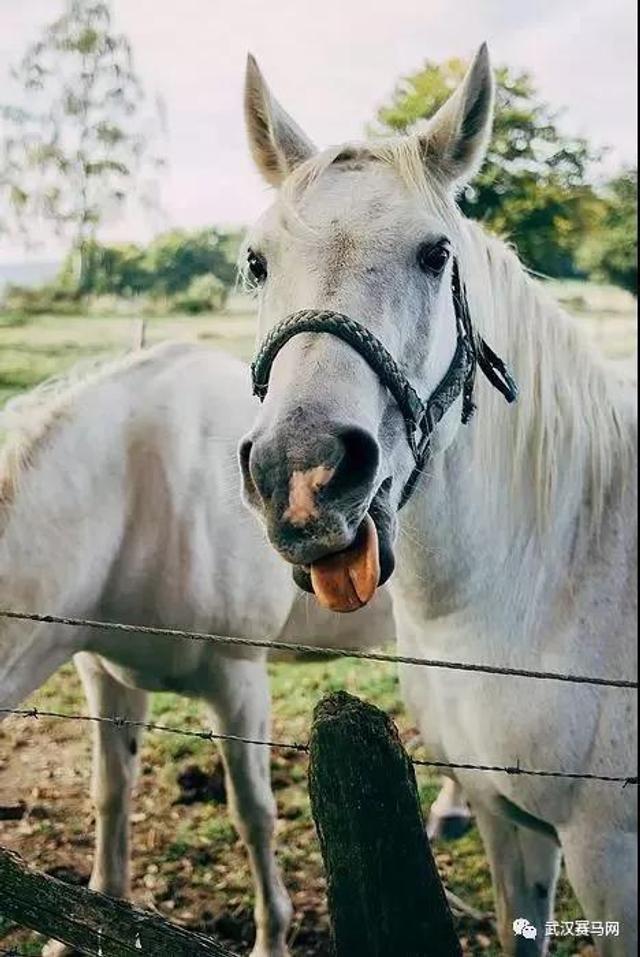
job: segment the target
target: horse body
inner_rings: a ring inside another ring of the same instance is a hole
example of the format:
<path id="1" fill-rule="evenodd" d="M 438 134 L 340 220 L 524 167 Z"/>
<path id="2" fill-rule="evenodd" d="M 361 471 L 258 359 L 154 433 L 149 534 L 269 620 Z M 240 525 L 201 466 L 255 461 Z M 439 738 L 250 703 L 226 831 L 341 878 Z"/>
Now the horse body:
<path id="1" fill-rule="evenodd" d="M 636 499 L 632 479 L 635 458 L 628 456 L 635 427 L 630 405 L 622 394 L 618 398 L 621 426 L 619 460 L 628 472 L 616 476 L 597 535 L 593 535 L 592 505 L 581 490 L 572 496 L 575 510 L 557 516 L 554 536 L 531 550 L 531 538 L 504 540 L 504 523 L 487 509 L 477 509 L 487 477 L 478 475 L 472 432 L 466 432 L 430 469 L 428 493 L 410 504 L 400 518 L 397 572 L 392 582 L 400 652 L 511 667 L 527 665 L 545 671 L 620 677 L 636 675 Z M 562 849 L 569 878 L 586 912 L 595 920 L 620 920 L 627 954 L 636 933 L 635 872 L 637 805 L 634 790 L 593 782 L 458 771 L 456 775 L 471 803 L 491 861 L 502 940 L 518 944 L 511 927 L 517 917 L 524 916 L 543 934 L 549 920 Z M 635 770 L 635 692 L 555 682 L 438 672 L 417 674 L 415 669 L 401 668 L 402 695 L 416 718 L 425 746 L 441 760 L 504 766 L 623 776 Z M 500 472 L 497 455 L 490 476 L 501 491 L 501 508 L 508 507 L 512 474 Z M 525 502 L 535 502 L 537 475 L 532 468 Z M 604 943 L 615 950 L 621 942 L 613 939 Z M 493 428 L 501 428 L 499 414 Z"/>
<path id="2" fill-rule="evenodd" d="M 457 314 L 453 258 L 462 278 L 474 331 L 508 360 L 520 387 L 519 400 L 511 409 L 478 373 L 474 393 L 478 412 L 463 426 L 463 391 L 453 396 L 433 432 L 429 456 L 406 507 L 406 489 L 417 462 L 406 412 L 356 340 L 302 332 L 282 343 L 272 365 L 260 413 L 240 446 L 245 499 L 263 522 L 275 551 L 300 567 L 296 579 L 328 607 L 346 611 L 366 601 L 377 581 L 390 579 L 400 652 L 486 664 L 625 678 L 635 677 L 637 518 L 634 476 L 637 456 L 636 417 L 631 390 L 590 350 L 577 324 L 552 303 L 506 246 L 460 216 L 454 197 L 481 163 L 490 133 L 493 79 L 483 47 L 461 86 L 425 127 L 407 138 L 368 144 L 349 144 L 319 153 L 274 99 L 252 60 L 248 65 L 246 111 L 253 156 L 266 179 L 281 190 L 250 236 L 248 265 L 261 286 L 260 321 L 262 332 L 302 309 L 339 323 L 349 316 L 387 350 L 423 401 L 434 394 L 456 358 Z M 637 789 L 583 780 L 461 771 L 455 773 L 476 815 L 491 865 L 503 951 L 521 956 L 546 951 L 545 923 L 551 918 L 562 849 L 573 886 L 590 920 L 620 922 L 621 934 L 596 940 L 604 955 L 636 953 Z M 434 757 L 444 761 L 623 776 L 635 774 L 635 693 L 630 690 L 402 667 L 403 694 Z M 327 475 L 301 522 L 289 519 L 300 475 Z M 528 919 L 536 931 L 526 938 L 513 932 L 516 918 Z"/>
<path id="3" fill-rule="evenodd" d="M 243 363 L 193 344 L 166 344 L 116 363 L 52 395 L 36 393 L 17 403 L 13 425 L 0 465 L 2 495 L 0 517 L 0 607 L 246 637 L 292 639 L 334 647 L 380 645 L 394 635 L 388 595 L 353 619 L 338 619 L 301 596 L 288 573 L 240 502 L 236 445 L 256 413 Z M 2 619 L 0 623 L 0 707 L 15 707 L 74 654 L 92 714 L 145 720 L 148 691 L 170 690 L 205 701 L 212 727 L 221 733 L 262 740 L 269 739 L 269 699 L 265 651 L 195 641 Z M 221 742 L 231 810 L 249 853 L 256 889 L 256 957 L 282 957 L 291 909 L 271 847 L 275 807 L 269 784 L 269 749 L 228 741 Z M 100 724 L 94 728 L 93 795 L 97 812 L 96 850 L 91 887 L 119 897 L 128 894 L 128 800 L 136 774 L 139 731 Z M 51 943 L 47 955 L 66 954 L 65 947 Z"/>

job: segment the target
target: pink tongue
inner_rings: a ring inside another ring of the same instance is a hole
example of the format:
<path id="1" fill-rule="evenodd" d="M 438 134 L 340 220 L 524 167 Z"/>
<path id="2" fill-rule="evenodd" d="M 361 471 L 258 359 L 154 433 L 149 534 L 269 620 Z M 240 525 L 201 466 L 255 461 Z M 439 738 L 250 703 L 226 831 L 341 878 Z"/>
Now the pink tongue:
<path id="1" fill-rule="evenodd" d="M 335 612 L 349 612 L 354 611 L 368 603 L 375 593 L 380 577 L 380 572 L 377 531 L 373 520 L 367 515 L 360 527 L 353 543 L 349 548 L 320 560 L 311 565 L 311 580 L 316 598 L 321 605 Z"/>

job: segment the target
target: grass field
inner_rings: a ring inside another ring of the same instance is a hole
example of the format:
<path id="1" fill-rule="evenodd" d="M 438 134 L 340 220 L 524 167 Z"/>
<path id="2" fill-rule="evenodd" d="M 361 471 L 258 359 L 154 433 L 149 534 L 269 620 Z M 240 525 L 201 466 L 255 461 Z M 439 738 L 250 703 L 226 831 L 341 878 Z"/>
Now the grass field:
<path id="1" fill-rule="evenodd" d="M 251 883 L 244 852 L 226 813 L 219 758 L 210 742 L 149 733 L 142 749 L 142 772 L 133 814 L 134 853 L 133 884 L 135 899 L 186 925 L 218 934 L 240 954 L 248 953 L 251 936 Z M 15 719 L 0 725 L 0 809 L 18 806 L 13 820 L 0 820 L 0 843 L 18 851 L 36 866 L 73 881 L 86 882 L 91 867 L 93 815 L 88 794 L 90 743 L 88 729 L 76 723 Z M 0 403 L 50 376 L 62 373 L 79 360 L 117 355 L 131 348 L 139 335 L 138 320 L 131 318 L 44 318 L 0 324 Z M 322 867 L 309 810 L 304 755 L 276 751 L 271 764 L 279 811 L 278 842 L 280 861 L 296 909 L 290 947 L 295 957 L 318 957 L 329 953 Z M 297 741 L 305 739 L 313 706 L 323 692 L 343 687 L 380 705 L 393 715 L 405 739 L 414 734 L 399 700 L 396 677 L 389 665 L 341 660 L 341 662 L 271 665 L 275 739 Z M 635 301 L 623 293 L 603 287 L 555 283 L 551 290 L 584 322 L 598 347 L 612 358 L 629 362 L 636 345 Z M 247 358 L 253 349 L 252 305 L 237 299 L 225 315 L 147 320 L 147 342 L 176 338 L 197 339 Z M 459 842 L 435 845 L 438 864 L 448 887 L 477 909 L 488 913 L 492 906 L 488 870 L 475 828 Z M 33 696 L 31 704 L 72 711 L 85 708 L 74 667 L 67 665 Z M 152 719 L 185 727 L 198 727 L 198 706 L 167 693 L 153 698 Z M 499 954 L 491 921 L 460 920 L 458 927 L 466 954 Z M 0 948 L 14 947 L 22 954 L 38 954 L 41 942 L 37 935 L 0 922 Z M 438 790 L 437 777 L 419 768 L 419 789 L 425 813 Z M 563 880 L 559 897 L 559 913 L 569 920 L 581 916 L 567 884 Z M 556 942 L 554 952 L 564 956 L 590 950 L 587 942 Z"/>

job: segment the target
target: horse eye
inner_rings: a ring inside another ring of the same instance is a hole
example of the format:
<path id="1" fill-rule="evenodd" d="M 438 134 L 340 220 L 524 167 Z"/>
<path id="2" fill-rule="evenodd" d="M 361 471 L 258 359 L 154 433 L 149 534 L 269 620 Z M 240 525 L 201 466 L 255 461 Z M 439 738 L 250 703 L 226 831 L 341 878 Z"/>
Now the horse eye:
<path id="1" fill-rule="evenodd" d="M 265 258 L 251 249 L 249 249 L 247 255 L 247 263 L 250 271 L 255 279 L 259 283 L 263 283 L 267 277 L 267 264 Z"/>
<path id="2" fill-rule="evenodd" d="M 419 267 L 423 272 L 434 275 L 440 274 L 448 262 L 450 255 L 450 249 L 449 244 L 445 241 L 441 241 L 436 243 L 424 243 L 419 247 L 417 255 L 417 260 Z"/>

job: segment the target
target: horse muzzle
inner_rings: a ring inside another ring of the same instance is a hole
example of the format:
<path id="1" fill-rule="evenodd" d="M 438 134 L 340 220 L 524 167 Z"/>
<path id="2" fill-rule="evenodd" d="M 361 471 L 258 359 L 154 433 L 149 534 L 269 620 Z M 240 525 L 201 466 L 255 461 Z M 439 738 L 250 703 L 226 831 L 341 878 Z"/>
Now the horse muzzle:
<path id="1" fill-rule="evenodd" d="M 386 492 L 382 488 L 372 502 L 352 541 L 345 549 L 327 554 L 310 565 L 294 565 L 293 579 L 301 589 L 315 595 L 320 604 L 332 611 L 349 612 L 357 610 L 365 605 L 373 598 L 375 591 L 389 579 L 395 567 L 393 544 L 395 529 L 395 516 L 386 504 Z"/>
<path id="2" fill-rule="evenodd" d="M 380 584 L 387 580 L 395 565 L 391 544 L 392 513 L 387 504 L 388 483 L 384 483 L 373 496 L 381 453 L 377 442 L 365 429 L 339 424 L 328 427 L 325 419 L 322 432 L 316 431 L 307 420 L 304 429 L 280 427 L 268 435 L 249 437 L 240 445 L 240 460 L 245 498 L 259 513 L 265 522 L 269 539 L 282 558 L 294 566 L 293 577 L 299 587 L 315 595 L 320 604 L 334 611 L 346 612 L 356 610 L 369 602 Z"/>

